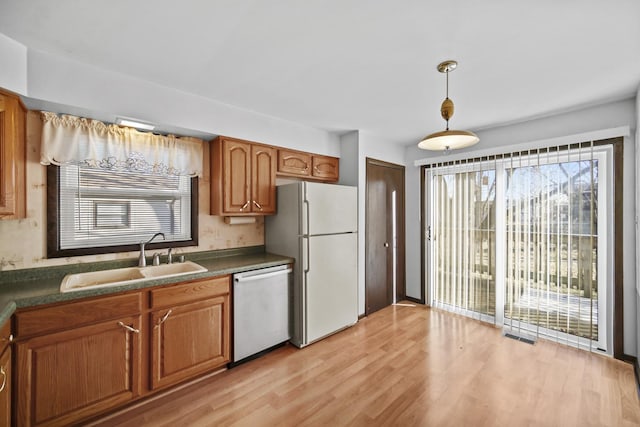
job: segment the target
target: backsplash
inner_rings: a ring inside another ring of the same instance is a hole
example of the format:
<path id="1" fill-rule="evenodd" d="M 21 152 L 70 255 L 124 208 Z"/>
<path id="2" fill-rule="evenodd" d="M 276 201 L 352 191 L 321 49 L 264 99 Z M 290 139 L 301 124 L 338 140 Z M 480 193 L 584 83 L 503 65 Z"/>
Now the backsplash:
<path id="1" fill-rule="evenodd" d="M 27 201 L 27 218 L 20 220 L 0 220 L 0 271 L 4 270 L 33 268 L 69 264 L 113 260 L 137 257 L 137 252 L 130 252 L 50 259 L 46 259 L 46 167 L 39 164 L 42 121 L 38 112 L 30 111 L 27 115 L 27 165 L 26 169 Z M 206 251 L 264 245 L 264 218 L 257 217 L 256 223 L 250 224 L 229 225 L 224 222 L 222 217 L 209 215 L 209 146 L 205 142 L 204 151 L 204 174 L 199 180 L 199 246 L 176 248 L 175 253 Z"/>

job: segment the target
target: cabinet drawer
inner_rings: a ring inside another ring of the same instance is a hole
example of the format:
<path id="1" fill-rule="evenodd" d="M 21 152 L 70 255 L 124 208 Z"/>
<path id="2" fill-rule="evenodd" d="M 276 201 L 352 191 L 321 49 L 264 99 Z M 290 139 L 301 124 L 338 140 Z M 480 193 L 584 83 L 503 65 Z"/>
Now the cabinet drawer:
<path id="1" fill-rule="evenodd" d="M 45 308 L 38 308 L 28 311 L 19 312 L 15 313 L 16 325 L 16 336 L 20 339 L 29 336 L 38 335 L 58 331 L 120 317 L 140 313 L 141 309 L 141 292 L 128 294 L 112 296 L 61 304 Z"/>
<path id="2" fill-rule="evenodd" d="M 166 307 L 191 302 L 229 293 L 231 276 L 227 275 L 208 279 L 195 281 L 153 290 L 150 292 L 151 296 L 150 304 L 153 309 L 160 307 Z"/>

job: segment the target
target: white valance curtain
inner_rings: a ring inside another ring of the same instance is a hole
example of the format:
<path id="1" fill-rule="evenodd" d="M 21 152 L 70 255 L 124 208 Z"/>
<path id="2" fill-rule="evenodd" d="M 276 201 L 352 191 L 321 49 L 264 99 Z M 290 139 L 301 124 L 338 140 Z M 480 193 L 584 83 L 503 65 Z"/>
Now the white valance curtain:
<path id="1" fill-rule="evenodd" d="M 156 135 L 150 132 L 140 132 L 134 129 L 85 118 L 68 115 L 60 115 L 50 112 L 42 112 L 43 127 L 42 134 L 41 163 L 45 165 L 54 164 L 71 164 L 108 170 L 138 172 L 165 175 L 201 176 L 203 168 L 203 141 L 197 138 Z"/>

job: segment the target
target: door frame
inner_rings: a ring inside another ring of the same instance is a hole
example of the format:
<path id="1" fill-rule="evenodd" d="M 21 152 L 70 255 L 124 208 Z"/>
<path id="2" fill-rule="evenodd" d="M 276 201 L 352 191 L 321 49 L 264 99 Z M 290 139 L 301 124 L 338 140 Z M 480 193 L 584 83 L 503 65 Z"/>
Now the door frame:
<path id="1" fill-rule="evenodd" d="M 398 220 L 397 241 L 396 276 L 396 296 L 397 300 L 406 299 L 406 258 L 405 254 L 406 242 L 406 220 L 405 216 L 406 212 L 406 179 L 405 166 L 397 164 L 366 157 L 365 198 L 365 255 L 364 253 L 365 260 L 364 264 L 365 270 L 365 290 L 364 294 L 365 302 L 365 316 L 370 315 L 367 302 L 368 297 L 367 274 L 367 263 L 369 244 L 369 237 L 367 231 L 369 220 L 371 214 L 368 209 L 369 191 L 369 170 L 371 166 L 385 167 L 400 171 L 402 174 L 402 182 L 401 186 L 402 194 L 402 202 L 399 207 L 400 213 Z"/>

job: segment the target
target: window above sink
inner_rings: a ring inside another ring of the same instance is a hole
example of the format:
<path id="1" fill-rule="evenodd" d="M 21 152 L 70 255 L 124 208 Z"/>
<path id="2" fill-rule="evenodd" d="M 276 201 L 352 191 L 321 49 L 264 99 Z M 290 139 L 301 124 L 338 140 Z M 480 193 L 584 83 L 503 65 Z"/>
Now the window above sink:
<path id="1" fill-rule="evenodd" d="M 202 174 L 202 159 L 203 141 L 191 137 L 181 138 L 170 135 L 159 135 L 79 117 L 43 112 L 41 163 L 49 166 L 47 174 L 47 221 L 48 225 L 47 258 L 132 251 L 137 250 L 140 242 L 157 232 L 165 233 L 165 241 L 153 244 L 149 249 L 198 245 L 198 176 Z"/>

